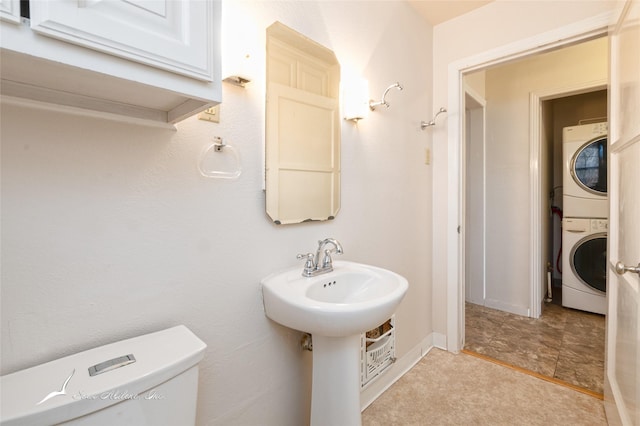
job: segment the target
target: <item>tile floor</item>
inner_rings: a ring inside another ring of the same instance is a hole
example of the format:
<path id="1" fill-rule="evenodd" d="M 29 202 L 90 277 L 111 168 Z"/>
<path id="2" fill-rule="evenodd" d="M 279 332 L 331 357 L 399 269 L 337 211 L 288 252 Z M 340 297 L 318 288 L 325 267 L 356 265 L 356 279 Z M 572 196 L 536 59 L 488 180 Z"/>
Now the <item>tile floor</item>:
<path id="1" fill-rule="evenodd" d="M 465 314 L 465 349 L 474 352 L 550 377 L 602 394 L 603 390 L 604 366 L 605 316 L 566 308 L 552 303 L 545 304 L 543 314 L 538 320 L 467 303 Z"/>
<path id="2" fill-rule="evenodd" d="M 427 355 L 369 406 L 362 414 L 362 426 L 425 426 L 429 425 L 446 426 L 513 426 L 517 425 L 536 426 L 607 426 L 603 402 L 597 398 L 479 358 L 462 353 L 456 355 L 439 349 L 432 349 Z"/>

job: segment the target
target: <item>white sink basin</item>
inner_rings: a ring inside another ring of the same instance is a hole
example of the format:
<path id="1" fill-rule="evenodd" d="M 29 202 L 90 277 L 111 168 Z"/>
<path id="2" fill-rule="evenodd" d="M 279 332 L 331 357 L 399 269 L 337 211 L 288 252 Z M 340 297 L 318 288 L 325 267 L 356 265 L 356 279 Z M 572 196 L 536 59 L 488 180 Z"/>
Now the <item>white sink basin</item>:
<path id="1" fill-rule="evenodd" d="M 348 336 L 365 332 L 380 325 L 390 318 L 407 291 L 408 284 L 405 278 L 393 272 L 384 269 L 357 263 L 342 261 L 334 261 L 334 271 L 319 276 L 306 278 L 301 275 L 302 266 L 271 275 L 262 280 L 263 296 L 266 315 L 273 320 L 285 326 L 313 334 L 332 337 Z"/>
<path id="2" fill-rule="evenodd" d="M 338 425 L 345 426 L 361 426 L 360 379 L 360 368 L 361 334 L 383 323 L 390 318 L 408 289 L 407 279 L 393 272 L 372 266 L 350 262 L 336 261 L 331 272 L 313 277 L 302 277 L 302 266 L 271 275 L 262 280 L 264 306 L 267 317 L 285 326 L 312 334 L 313 342 L 313 369 L 310 426 Z"/>

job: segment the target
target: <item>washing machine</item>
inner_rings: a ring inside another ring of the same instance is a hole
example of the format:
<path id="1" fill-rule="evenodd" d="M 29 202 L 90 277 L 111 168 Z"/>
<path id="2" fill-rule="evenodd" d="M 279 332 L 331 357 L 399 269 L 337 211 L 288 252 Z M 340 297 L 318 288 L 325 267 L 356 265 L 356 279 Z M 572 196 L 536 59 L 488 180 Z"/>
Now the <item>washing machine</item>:
<path id="1" fill-rule="evenodd" d="M 563 216 L 568 217 L 597 218 L 608 218 L 607 175 L 607 136 L 608 126 L 606 122 L 567 127 L 563 128 Z"/>
<path id="2" fill-rule="evenodd" d="M 607 236 L 608 220 L 600 218 L 564 218 L 562 222 L 562 242 L 563 248 L 562 271 L 562 306 L 600 314 L 606 314 L 607 306 L 606 300 Z"/>

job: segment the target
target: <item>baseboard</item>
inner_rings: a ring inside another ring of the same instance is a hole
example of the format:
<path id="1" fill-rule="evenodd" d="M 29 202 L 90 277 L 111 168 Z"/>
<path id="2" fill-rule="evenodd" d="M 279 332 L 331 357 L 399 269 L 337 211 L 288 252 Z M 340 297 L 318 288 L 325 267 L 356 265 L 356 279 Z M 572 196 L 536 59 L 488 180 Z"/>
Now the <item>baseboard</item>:
<path id="1" fill-rule="evenodd" d="M 434 346 L 434 333 L 429 335 L 402 357 L 397 359 L 395 363 L 385 371 L 376 379 L 362 390 L 361 395 L 361 410 L 365 409 L 392 385 L 404 375 L 424 357 Z"/>
<path id="2" fill-rule="evenodd" d="M 443 350 L 447 350 L 447 339 L 445 334 L 437 333 L 433 332 L 435 333 L 432 333 L 432 346 Z"/>
<path id="3" fill-rule="evenodd" d="M 485 307 L 499 310 L 527 317 L 531 316 L 529 307 L 516 305 L 497 300 L 491 299 L 485 299 Z"/>

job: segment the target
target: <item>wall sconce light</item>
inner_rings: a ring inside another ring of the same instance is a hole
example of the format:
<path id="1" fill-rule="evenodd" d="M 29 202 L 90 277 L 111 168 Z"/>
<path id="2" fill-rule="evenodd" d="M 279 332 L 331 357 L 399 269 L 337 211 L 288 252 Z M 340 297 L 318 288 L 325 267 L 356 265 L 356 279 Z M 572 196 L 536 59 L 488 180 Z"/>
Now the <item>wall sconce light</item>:
<path id="1" fill-rule="evenodd" d="M 229 84 L 242 87 L 259 77 L 259 72 L 262 68 L 261 53 L 264 48 L 260 43 L 261 37 L 261 25 L 254 21 L 254 17 L 250 14 L 243 12 L 244 7 L 222 7 L 221 26 L 221 43 L 220 48 L 221 52 L 221 73 L 222 81 Z"/>
<path id="2" fill-rule="evenodd" d="M 222 81 L 228 83 L 238 86 L 243 87 L 251 81 L 250 75 L 251 63 L 251 55 L 247 53 L 241 57 L 234 57 L 230 64 L 227 65 L 225 72 L 227 76 Z"/>
<path id="3" fill-rule="evenodd" d="M 343 105 L 344 119 L 356 122 L 364 118 L 368 117 L 369 111 L 369 106 L 368 81 L 363 79 L 346 82 L 343 88 Z"/>

